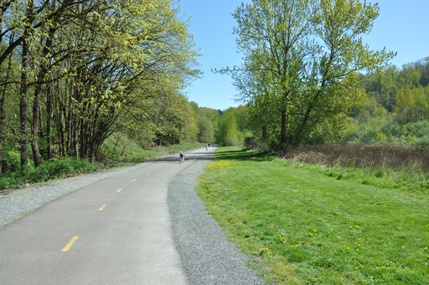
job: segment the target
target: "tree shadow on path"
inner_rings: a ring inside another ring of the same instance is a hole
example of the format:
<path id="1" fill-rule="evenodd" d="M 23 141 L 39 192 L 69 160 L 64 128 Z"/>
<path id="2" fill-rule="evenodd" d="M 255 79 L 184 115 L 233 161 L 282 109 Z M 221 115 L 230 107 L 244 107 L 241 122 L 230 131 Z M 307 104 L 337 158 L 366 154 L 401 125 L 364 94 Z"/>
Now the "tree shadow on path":
<path id="1" fill-rule="evenodd" d="M 258 151 L 250 150 L 244 148 L 240 150 L 223 151 L 216 153 L 216 160 L 228 160 L 249 161 L 256 161 L 258 162 L 271 161 L 275 159 L 269 152 L 262 152 Z"/>

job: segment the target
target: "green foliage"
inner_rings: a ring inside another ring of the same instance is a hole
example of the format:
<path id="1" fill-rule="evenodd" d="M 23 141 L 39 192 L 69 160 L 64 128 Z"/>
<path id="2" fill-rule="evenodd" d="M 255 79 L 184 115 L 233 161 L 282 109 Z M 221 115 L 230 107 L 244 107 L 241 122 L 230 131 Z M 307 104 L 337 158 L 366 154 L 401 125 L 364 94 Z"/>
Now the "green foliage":
<path id="1" fill-rule="evenodd" d="M 45 161 L 37 168 L 28 172 L 27 175 L 29 183 L 37 183 L 37 182 L 50 180 L 56 178 L 63 177 L 72 174 L 88 172 L 95 171 L 100 167 L 94 164 L 84 160 L 79 160 L 72 158 L 62 158 L 55 161 Z"/>
<path id="2" fill-rule="evenodd" d="M 11 172 L 18 171 L 20 168 L 20 157 L 19 153 L 11 151 L 7 151 L 3 156 L 2 166 L 3 166 L 2 172 Z"/>
<path id="3" fill-rule="evenodd" d="M 363 173 L 316 166 L 301 166 L 286 160 L 260 160 L 257 153 L 235 148 L 221 148 L 215 161 L 208 166 L 207 173 L 203 175 L 197 191 L 209 211 L 225 231 L 228 238 L 246 253 L 258 257 L 253 260 L 253 267 L 258 268 L 270 283 L 281 284 L 424 284 L 429 282 L 426 265 L 429 257 L 427 223 L 428 191 L 413 191 L 413 185 L 406 191 L 384 187 L 365 185 L 359 178 Z M 374 171 L 373 180 L 397 180 L 382 168 Z"/>
<path id="4" fill-rule="evenodd" d="M 427 58 L 414 63 L 406 65 L 401 69 L 394 67 L 388 67 L 382 72 L 374 74 L 361 75 L 361 84 L 369 96 L 366 104 L 359 110 L 355 110 L 352 121 L 354 121 L 353 130 L 347 129 L 344 141 L 363 142 L 375 143 L 376 142 L 388 142 L 427 145 L 427 123 L 429 120 L 429 89 L 426 70 L 429 68 L 429 62 Z"/>
<path id="5" fill-rule="evenodd" d="M 24 172 L 11 172 L 3 174 L 0 180 L 0 189 L 17 188 L 29 183 L 38 183 L 58 178 L 62 178 L 71 175 L 82 173 L 92 172 L 100 169 L 100 165 L 95 164 L 85 160 L 79 160 L 72 158 L 61 158 L 57 160 L 46 161 L 36 168 L 31 166 Z"/>
<path id="6" fill-rule="evenodd" d="M 242 133 L 238 130 L 238 126 L 235 113 L 237 109 L 233 108 L 230 108 L 226 111 L 225 111 L 220 119 L 218 131 L 216 135 L 216 142 L 220 144 L 225 146 L 240 145 L 243 141 L 243 137 Z"/>
<path id="7" fill-rule="evenodd" d="M 214 142 L 215 138 L 215 134 L 218 128 L 219 120 L 219 114 L 216 110 L 208 108 L 199 108 L 197 114 L 198 130 L 199 128 L 198 139 L 199 142 Z"/>
<path id="8" fill-rule="evenodd" d="M 168 0 L 125 0 L 76 2 L 55 0 L 43 5 L 30 1 L 10 1 L 3 6 L 0 22 L 4 32 L 1 37 L 2 46 L 0 50 L 1 90 L 5 105 L 1 104 L 5 117 L 1 118 L 4 128 L 1 143 L 5 150 L 14 150 L 19 143 L 22 158 L 28 153 L 27 144 L 31 145 L 34 163 L 37 167 L 41 161 L 60 156 L 87 158 L 93 161 L 100 159 L 100 149 L 104 140 L 117 130 L 124 132 L 149 147 L 156 143 L 161 144 L 179 143 L 181 139 L 194 141 L 197 130 L 184 127 L 192 125 L 193 116 L 187 116 L 186 100 L 181 91 L 190 78 L 198 76 L 196 57 L 193 40 L 187 29 L 187 23 L 182 21 L 178 4 Z"/>
<path id="9" fill-rule="evenodd" d="M 107 139 L 103 145 L 102 151 L 105 163 L 115 165 L 122 162 L 127 163 L 134 163 L 143 162 L 166 154 L 179 153 L 181 149 L 185 151 L 188 150 L 198 148 L 203 146 L 203 143 L 193 142 L 186 142 L 179 144 L 174 144 L 166 146 L 156 146 L 149 148 L 138 144 L 127 136 L 126 134 L 120 133 L 115 133 Z"/>
<path id="10" fill-rule="evenodd" d="M 238 25 L 236 29 L 238 47 L 243 53 L 245 62 L 241 68 L 223 70 L 220 72 L 231 73 L 240 92 L 239 99 L 249 104 L 254 125 L 260 131 L 252 133 L 262 141 L 269 140 L 274 144 L 283 148 L 289 145 L 297 145 L 301 143 L 318 143 L 326 141 L 337 141 L 343 133 L 345 119 L 355 105 L 359 105 L 365 96 L 356 72 L 377 69 L 394 54 L 384 51 L 373 51 L 363 44 L 361 38 L 370 31 L 372 24 L 378 15 L 378 5 L 365 3 L 357 0 L 325 1 L 314 0 L 282 1 L 255 0 L 250 4 L 243 4 L 233 13 Z"/>
<path id="11" fill-rule="evenodd" d="M 56 160 L 44 161 L 40 166 L 36 168 L 32 166 L 28 167 L 25 172 L 17 171 L 11 171 L 3 174 L 0 178 L 0 190 L 5 189 L 18 188 L 26 184 L 38 183 L 54 179 L 61 178 L 78 174 L 91 172 L 108 167 L 118 167 L 132 163 L 139 163 L 163 156 L 163 155 L 179 153 L 182 150 L 186 151 L 192 149 L 203 147 L 202 143 L 185 143 L 178 145 L 171 145 L 167 147 L 157 147 L 147 150 L 143 149 L 124 135 L 119 133 L 111 136 L 104 144 L 102 150 L 105 158 L 102 164 L 96 163 L 92 163 L 87 160 L 80 160 L 73 158 L 61 158 Z"/>

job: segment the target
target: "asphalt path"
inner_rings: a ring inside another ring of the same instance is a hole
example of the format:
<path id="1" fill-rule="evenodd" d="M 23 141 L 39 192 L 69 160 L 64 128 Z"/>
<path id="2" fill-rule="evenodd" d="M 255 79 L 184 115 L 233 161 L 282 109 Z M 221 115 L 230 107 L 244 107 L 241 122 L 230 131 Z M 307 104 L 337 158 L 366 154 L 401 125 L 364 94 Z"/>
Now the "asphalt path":
<path id="1" fill-rule="evenodd" d="M 139 167 L 128 172 L 111 176 L 75 191 L 51 202 L 0 230 L 0 284 L 179 284 L 189 284 L 188 279 L 185 273 L 172 236 L 172 229 L 167 200 L 167 192 L 170 181 L 198 161 L 212 159 L 215 148 L 201 149 L 188 154 L 184 163 L 180 163 L 178 155 L 163 158 L 155 161 L 144 163 Z"/>

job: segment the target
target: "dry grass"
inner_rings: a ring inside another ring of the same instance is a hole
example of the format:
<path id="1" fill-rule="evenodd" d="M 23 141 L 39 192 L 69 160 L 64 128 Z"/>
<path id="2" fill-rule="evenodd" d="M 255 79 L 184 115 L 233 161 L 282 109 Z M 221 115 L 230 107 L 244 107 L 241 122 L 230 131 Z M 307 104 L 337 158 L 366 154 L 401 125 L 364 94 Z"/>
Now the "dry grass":
<path id="1" fill-rule="evenodd" d="M 362 145 L 351 144 L 347 145 L 306 146 L 294 150 L 286 154 L 283 158 L 306 164 L 315 164 L 327 166 L 334 166 L 360 168 L 381 168 L 408 169 L 429 172 L 429 149 L 420 147 L 412 146 L 382 145 Z"/>

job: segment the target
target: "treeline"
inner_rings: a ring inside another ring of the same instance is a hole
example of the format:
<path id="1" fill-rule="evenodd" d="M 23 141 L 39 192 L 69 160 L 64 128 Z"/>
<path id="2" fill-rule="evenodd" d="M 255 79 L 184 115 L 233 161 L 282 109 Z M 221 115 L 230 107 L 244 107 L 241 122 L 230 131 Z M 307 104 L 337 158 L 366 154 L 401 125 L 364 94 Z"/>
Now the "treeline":
<path id="1" fill-rule="evenodd" d="M 410 144 L 422 146 L 429 146 L 429 57 L 405 65 L 401 68 L 391 65 L 378 72 L 359 75 L 359 85 L 364 91 L 361 101 L 356 103 L 345 120 L 345 125 L 338 130 L 338 140 L 332 140 L 328 137 L 316 144 L 333 143 L 362 143 L 366 144 L 383 143 Z M 258 118 L 252 117 L 253 104 L 248 104 L 234 108 L 230 108 L 224 114 L 230 118 L 224 121 L 221 117 L 220 133 L 219 141 L 227 145 L 236 145 L 245 142 L 250 145 L 268 147 L 256 139 L 254 133 L 262 133 L 253 127 L 258 124 Z M 265 119 L 261 115 L 260 120 Z"/>
<path id="2" fill-rule="evenodd" d="M 180 8 L 175 1 L 167 0 L 62 0 L 17 0 L 0 2 L 0 171 L 7 169 L 9 160 L 19 154 L 20 166 L 23 170 L 30 165 L 39 166 L 42 161 L 58 157 L 84 158 L 94 161 L 100 158 L 100 150 L 103 143 L 112 133 L 123 133 L 138 141 L 143 146 L 148 146 L 180 142 L 182 140 L 208 140 L 214 131 L 207 121 L 211 111 L 202 110 L 188 101 L 181 92 L 190 78 L 198 75 L 195 51 L 192 36 L 188 34 L 187 23 L 180 18 Z M 196 113 L 201 119 L 188 115 Z"/>
<path id="3" fill-rule="evenodd" d="M 363 106 L 354 110 L 349 120 L 344 139 L 346 141 L 362 143 L 376 143 L 380 142 L 403 143 L 410 143 L 429 146 L 429 57 L 409 64 L 405 64 L 401 69 L 395 66 L 389 66 L 382 71 L 377 73 L 362 75 L 361 79 L 361 83 L 367 94 L 367 99 Z"/>

